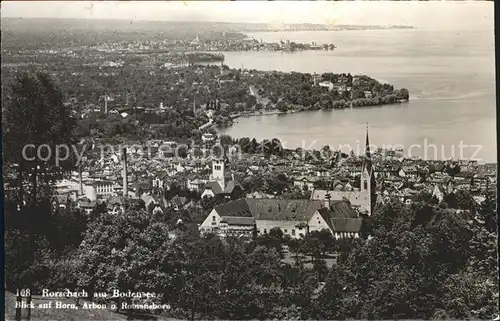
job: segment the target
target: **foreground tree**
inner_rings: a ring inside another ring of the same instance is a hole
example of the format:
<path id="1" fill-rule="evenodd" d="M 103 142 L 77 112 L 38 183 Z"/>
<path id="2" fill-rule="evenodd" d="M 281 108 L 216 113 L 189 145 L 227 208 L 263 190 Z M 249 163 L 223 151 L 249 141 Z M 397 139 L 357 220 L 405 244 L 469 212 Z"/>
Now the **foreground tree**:
<path id="1" fill-rule="evenodd" d="M 50 190 L 45 190 L 55 178 L 55 174 L 59 173 L 62 169 L 67 169 L 72 166 L 72 162 L 61 163 L 67 168 L 55 168 L 56 145 L 66 145 L 69 149 L 59 149 L 61 159 L 70 155 L 64 154 L 71 152 L 71 145 L 74 141 L 72 133 L 75 126 L 75 121 L 71 116 L 70 110 L 63 105 L 63 96 L 59 88 L 47 73 L 24 73 L 17 76 L 12 86 L 3 111 L 3 155 L 5 164 L 17 168 L 16 178 L 12 185 L 15 189 L 18 203 L 22 206 L 25 202 L 30 205 L 35 205 L 41 197 L 50 195 Z M 26 193 L 25 186 L 27 186 L 29 197 Z M 41 152 L 37 157 L 37 151 Z"/>
<path id="2" fill-rule="evenodd" d="M 496 237 L 482 225 L 470 219 L 467 214 L 416 203 L 409 209 L 396 202 L 385 206 L 375 213 L 374 222 L 374 236 L 351 250 L 347 257 L 327 280 L 325 290 L 328 295 L 320 296 L 319 306 L 324 308 L 310 317 L 332 318 L 366 318 L 370 319 L 409 318 L 436 318 L 444 316 L 450 318 L 493 318 L 498 312 L 498 280 L 496 270 Z"/>
<path id="3" fill-rule="evenodd" d="M 109 292 L 113 290 L 128 291 L 155 291 L 163 292 L 163 288 L 167 285 L 162 268 L 171 266 L 166 262 L 160 267 L 157 262 L 163 257 L 172 257 L 167 225 L 156 221 L 149 215 L 145 209 L 131 209 L 118 216 L 112 214 L 104 213 L 91 223 L 78 251 L 77 256 L 79 267 L 78 285 L 90 292 Z"/>

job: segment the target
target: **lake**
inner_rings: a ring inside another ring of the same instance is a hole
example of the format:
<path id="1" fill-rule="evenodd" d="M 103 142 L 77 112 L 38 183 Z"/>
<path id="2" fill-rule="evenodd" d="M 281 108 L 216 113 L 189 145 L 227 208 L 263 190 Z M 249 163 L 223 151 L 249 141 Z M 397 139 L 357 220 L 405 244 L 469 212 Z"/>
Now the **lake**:
<path id="1" fill-rule="evenodd" d="M 265 42 L 285 40 L 300 42 L 334 43 L 338 48 L 333 51 L 312 51 L 288 53 L 276 52 L 225 52 L 225 64 L 233 68 L 306 72 L 324 72 L 365 74 L 382 82 L 390 83 L 396 88 L 407 88 L 410 92 L 410 102 L 396 105 L 340 110 L 303 112 L 294 114 L 259 116 L 237 119 L 237 123 L 221 131 L 234 137 L 254 137 L 259 140 L 277 138 L 288 148 L 304 147 L 318 149 L 327 144 L 335 148 L 345 149 L 347 145 L 356 152 L 363 150 L 366 122 L 369 124 L 370 143 L 376 147 L 403 146 L 406 155 L 417 155 L 426 159 L 472 158 L 488 162 L 496 162 L 496 145 L 494 35 L 493 30 L 479 31 L 463 31 L 412 29 L 395 30 L 272 32 L 253 33 L 249 35 Z"/>

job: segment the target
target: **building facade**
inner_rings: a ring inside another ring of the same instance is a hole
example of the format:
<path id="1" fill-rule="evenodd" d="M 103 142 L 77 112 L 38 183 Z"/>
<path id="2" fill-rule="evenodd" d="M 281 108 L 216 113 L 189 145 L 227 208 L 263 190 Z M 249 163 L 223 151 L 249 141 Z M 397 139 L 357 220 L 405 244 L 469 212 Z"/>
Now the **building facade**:
<path id="1" fill-rule="evenodd" d="M 223 238 L 228 236 L 249 237 L 253 234 L 258 235 L 264 235 L 277 228 L 290 237 L 297 239 L 304 237 L 309 232 L 325 230 L 329 230 L 335 238 L 352 237 L 359 237 L 361 228 L 362 220 L 347 201 L 335 201 L 328 208 L 320 201 L 297 199 L 293 200 L 273 199 L 256 199 L 242 198 L 215 207 L 199 227 L 201 234 L 214 233 Z"/>

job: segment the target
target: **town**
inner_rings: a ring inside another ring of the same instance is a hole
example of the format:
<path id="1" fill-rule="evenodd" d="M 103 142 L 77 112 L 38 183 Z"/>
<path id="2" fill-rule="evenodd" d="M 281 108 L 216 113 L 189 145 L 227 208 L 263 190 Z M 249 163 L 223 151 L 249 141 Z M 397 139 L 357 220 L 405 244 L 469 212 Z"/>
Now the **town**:
<path id="1" fill-rule="evenodd" d="M 198 147 L 188 141 L 182 146 L 175 142 L 150 141 L 148 145 L 127 147 L 111 146 L 107 153 L 95 152 L 95 159 L 87 158 L 80 167 L 80 171 L 56 182 L 57 196 L 53 197 L 53 211 L 72 205 L 85 210 L 89 214 L 101 203 L 105 203 L 110 212 L 123 212 L 124 198 L 143 199 L 146 208 L 154 212 L 169 208 L 175 211 L 192 208 L 202 210 L 202 199 L 213 198 L 217 204 L 233 203 L 230 213 L 223 216 L 233 216 L 250 206 L 239 199 L 260 199 L 271 207 L 283 206 L 285 214 L 288 200 L 300 199 L 310 201 L 298 203 L 330 208 L 333 204 L 347 209 L 356 219 L 371 216 L 375 206 L 396 199 L 409 206 L 414 202 L 426 198 L 450 210 L 471 212 L 475 216 L 475 208 L 483 203 L 496 190 L 496 170 L 494 164 L 480 164 L 476 161 L 457 160 L 439 161 L 405 158 L 402 150 L 373 150 L 370 155 L 356 155 L 333 150 L 328 145 L 319 150 L 287 150 L 282 148 L 278 140 L 271 142 L 257 142 L 248 138 L 232 139 L 227 136 L 218 137 L 212 134 L 203 134 L 202 145 Z M 218 211 L 215 206 L 199 217 L 200 230 L 204 232 L 214 232 L 225 238 L 227 231 L 248 237 L 252 235 L 254 221 L 251 227 L 227 224 L 223 229 L 220 225 L 220 213 L 216 220 L 207 221 L 209 212 Z M 277 226 L 296 238 L 301 234 L 293 228 L 283 228 L 300 222 L 278 220 L 281 214 L 278 210 L 270 220 L 277 221 L 267 229 L 257 228 L 257 233 L 264 233 Z M 355 231 L 331 230 L 336 233 L 352 233 L 359 237 L 360 224 Z M 205 156 L 218 146 L 223 150 L 220 155 Z M 366 174 L 373 182 L 365 181 Z"/>

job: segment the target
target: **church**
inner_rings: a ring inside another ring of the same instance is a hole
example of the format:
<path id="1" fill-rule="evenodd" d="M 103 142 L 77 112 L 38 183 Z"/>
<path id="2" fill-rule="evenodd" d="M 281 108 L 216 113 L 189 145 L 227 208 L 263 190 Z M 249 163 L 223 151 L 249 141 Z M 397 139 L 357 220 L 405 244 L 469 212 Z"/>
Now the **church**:
<path id="1" fill-rule="evenodd" d="M 212 173 L 209 182 L 205 185 L 203 193 L 201 195 L 202 198 L 207 197 L 213 197 L 218 196 L 227 197 L 233 199 L 240 198 L 243 194 L 244 190 L 241 184 L 234 178 L 234 174 L 230 174 L 230 165 L 229 161 L 226 156 L 222 158 L 216 158 L 212 160 Z"/>
<path id="2" fill-rule="evenodd" d="M 346 200 L 350 202 L 351 206 L 361 214 L 370 216 L 372 215 L 376 200 L 376 188 L 375 175 L 369 145 L 368 129 L 367 128 L 366 137 L 365 156 L 363 160 L 360 181 L 360 188 L 351 190 L 333 190 L 317 189 L 313 190 L 310 199 L 324 202 L 326 207 L 331 202 L 335 201 Z"/>

